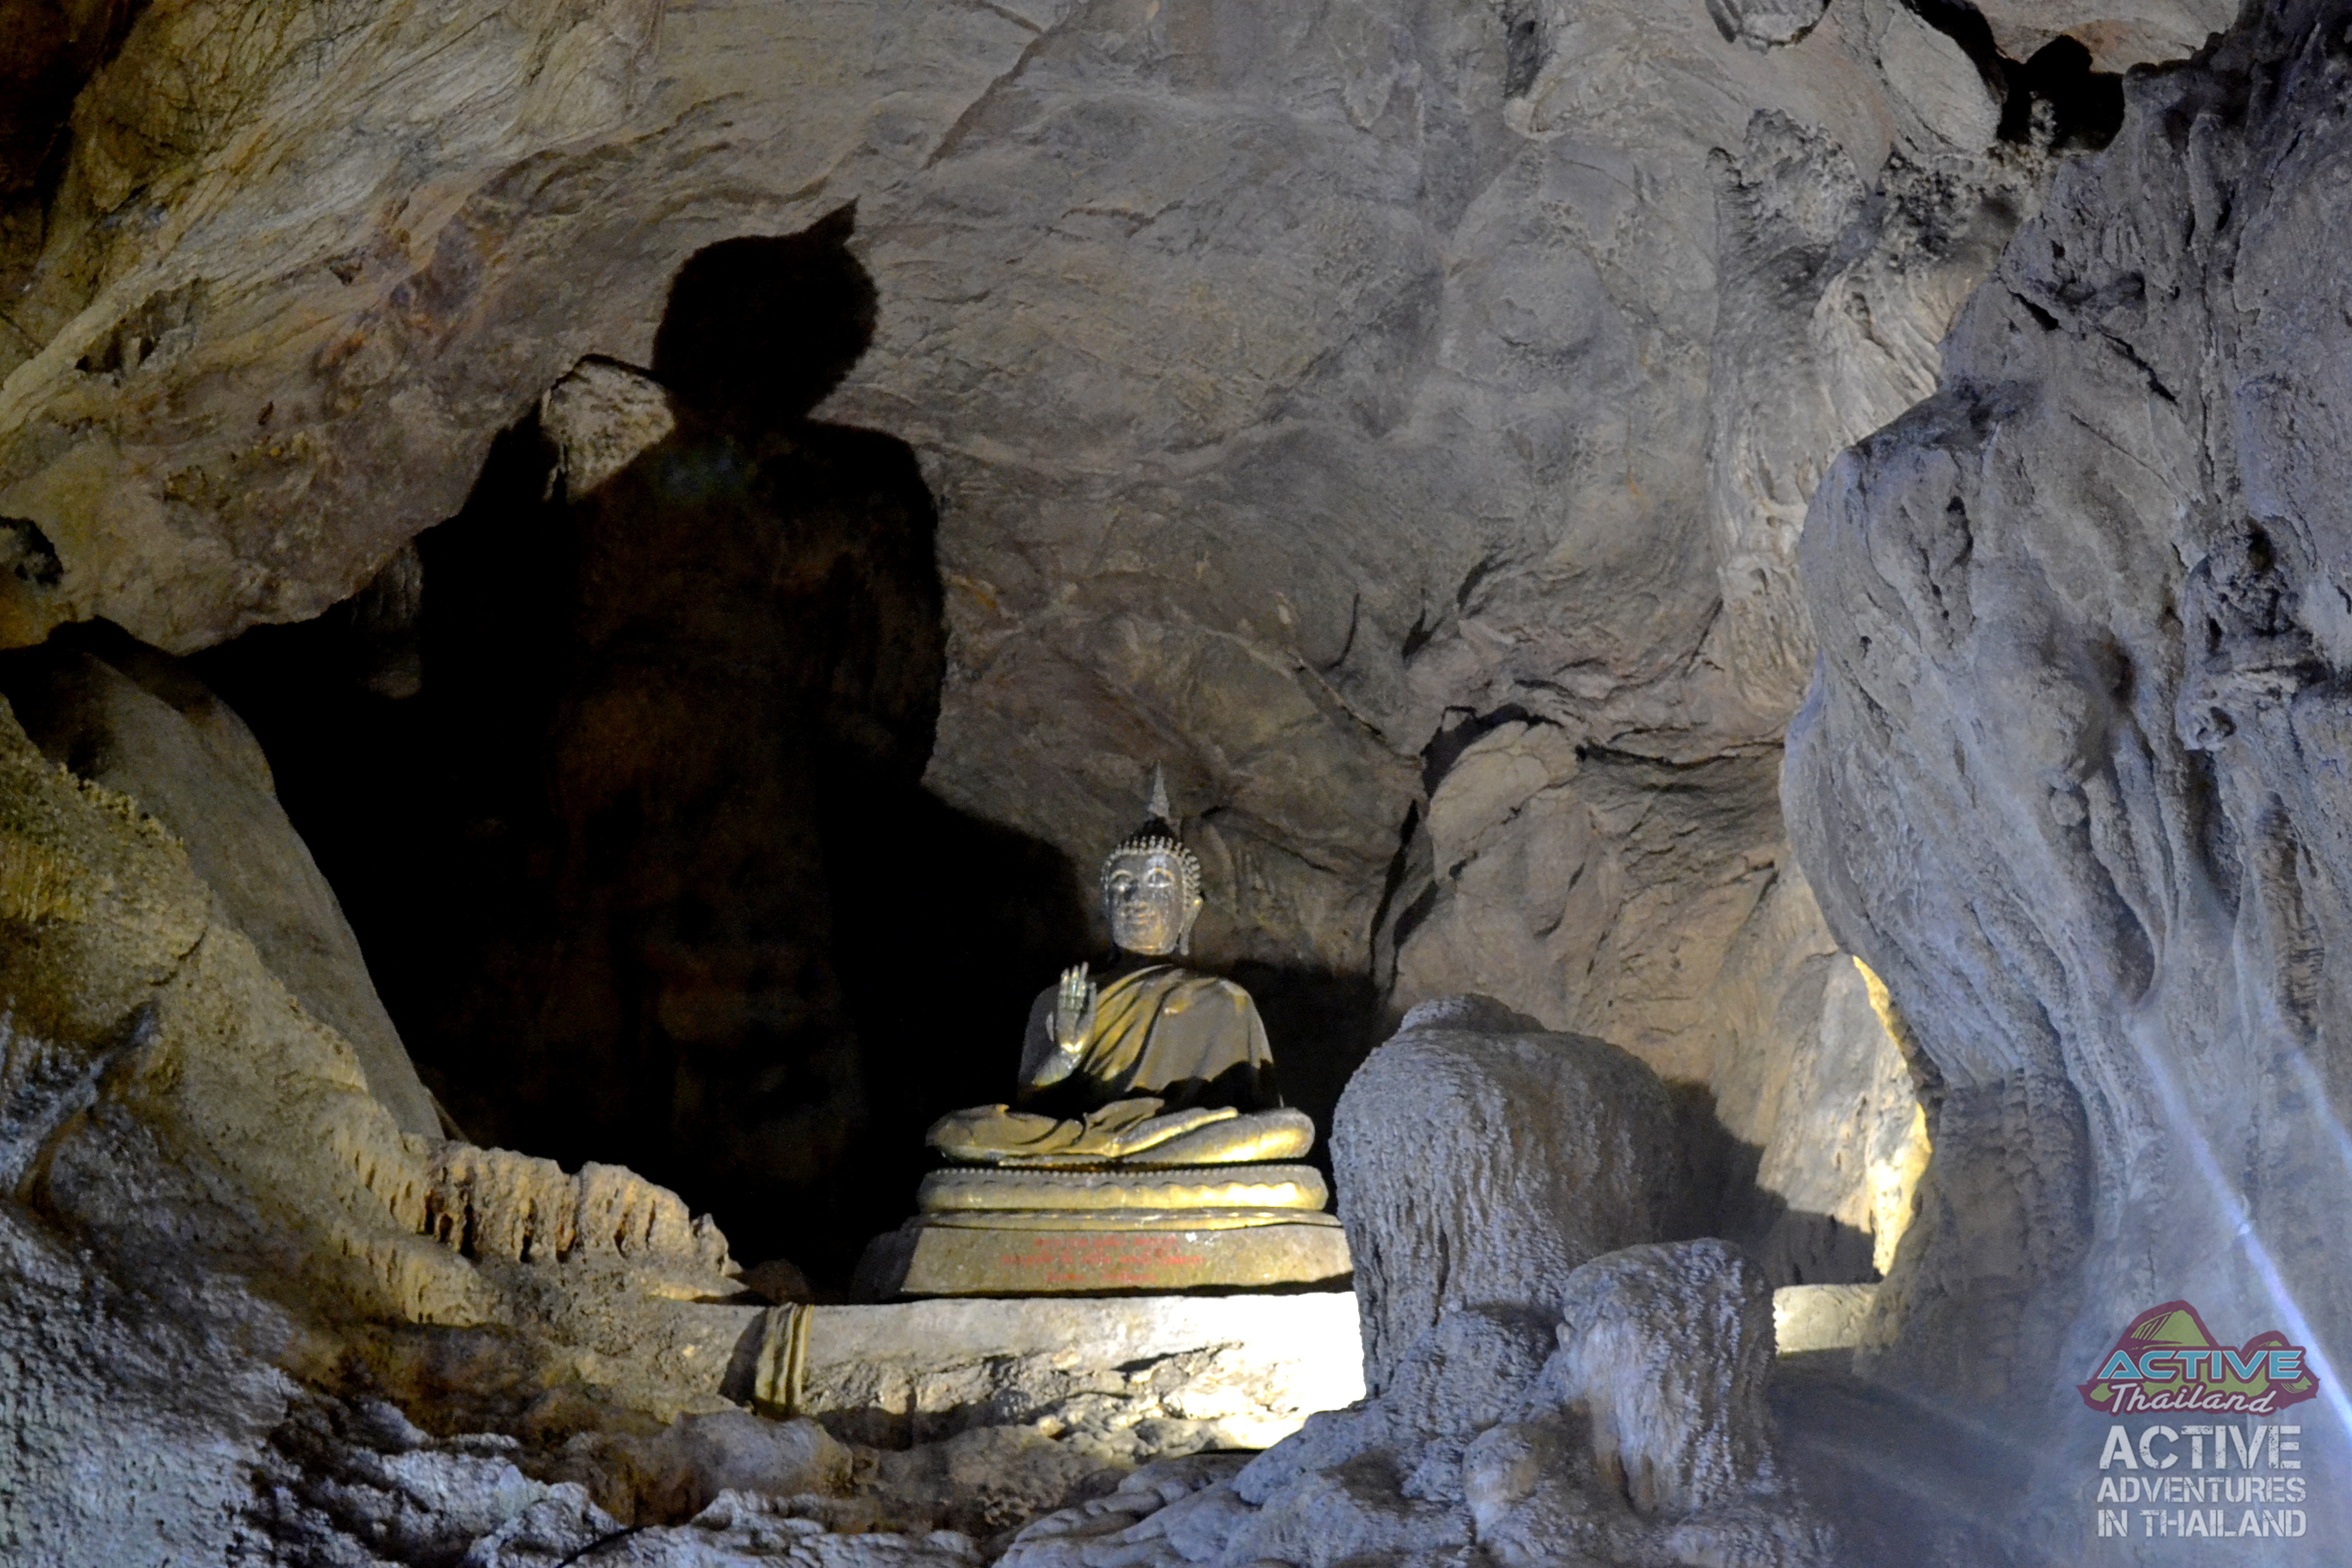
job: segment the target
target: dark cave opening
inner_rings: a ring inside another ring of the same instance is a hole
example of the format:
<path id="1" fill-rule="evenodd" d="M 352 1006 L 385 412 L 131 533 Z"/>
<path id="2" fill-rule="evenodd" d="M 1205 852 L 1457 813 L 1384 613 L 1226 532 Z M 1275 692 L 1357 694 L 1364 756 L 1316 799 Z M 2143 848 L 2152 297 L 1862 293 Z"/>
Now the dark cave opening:
<path id="1" fill-rule="evenodd" d="M 2063 151 L 2095 151 L 2107 145 L 2121 128 L 2126 109 L 2121 77 L 2095 69 L 2090 49 L 2075 38 L 2060 34 L 2021 63 L 2004 61 L 2010 88 L 2000 122 L 2000 136 L 2011 142 L 2030 140 L 2038 113 L 2054 147 Z"/>
<path id="2" fill-rule="evenodd" d="M 2043 140 L 2053 152 L 2095 151 L 2105 147 L 2121 129 L 2125 107 L 2121 76 L 2097 69 L 2090 48 L 2075 37 L 2059 33 L 2022 62 L 2002 54 L 1985 15 L 1966 0 L 1903 0 L 1907 9 L 1960 47 L 2001 106 L 1997 135 L 2004 142 L 2020 144 Z"/>

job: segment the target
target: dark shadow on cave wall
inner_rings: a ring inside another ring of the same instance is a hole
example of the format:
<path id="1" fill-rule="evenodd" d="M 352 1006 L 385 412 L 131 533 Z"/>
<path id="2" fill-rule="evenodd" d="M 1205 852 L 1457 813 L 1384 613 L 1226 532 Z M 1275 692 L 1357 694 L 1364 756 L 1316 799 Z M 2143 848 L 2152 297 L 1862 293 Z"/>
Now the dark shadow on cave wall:
<path id="1" fill-rule="evenodd" d="M 624 1163 L 717 1215 L 744 1263 L 782 1255 L 837 1289 L 866 1240 L 910 1213 L 929 1122 L 949 1109 L 1008 1099 L 1031 997 L 1088 951 L 1091 873 L 1047 844 L 958 813 L 919 787 L 933 742 L 945 653 L 933 505 L 909 447 L 889 436 L 809 417 L 869 343 L 876 299 L 842 215 L 797 236 L 729 241 L 698 253 L 676 279 L 651 367 L 676 402 L 677 428 L 584 498 L 560 493 L 550 444 L 531 419 L 499 437 L 461 514 L 425 533 L 358 596 L 309 624 L 258 628 L 192 661 L 262 740 L 284 805 L 346 909 L 383 1000 L 424 1076 L 466 1137 L 562 1161 Z M 1286 1096 L 1328 1131 L 1341 1089 L 1395 1020 L 1370 975 L 1243 963 L 1231 973 L 1260 1004 Z M 1743 1237 L 1775 1258 L 1775 1280 L 1867 1276 L 1867 1237 L 1802 1232 L 1752 1192 L 1754 1163 L 1698 1105 L 1687 1118 L 1703 1168 L 1691 1230 Z"/>
<path id="2" fill-rule="evenodd" d="M 1009 1099 L 1030 998 L 1089 948 L 1091 875 L 1049 845 L 956 812 L 922 790 L 945 660 L 934 508 L 909 448 L 891 437 L 809 417 L 871 340 L 875 296 L 841 214 L 799 236 L 729 241 L 697 254 L 676 279 L 650 367 L 678 405 L 679 427 L 583 499 L 559 492 L 551 446 L 531 418 L 499 437 L 461 514 L 425 534 L 360 595 L 309 624 L 259 628 L 193 661 L 261 738 L 286 808 L 344 904 L 381 993 L 421 1071 L 466 1137 L 562 1161 L 624 1163 L 716 1215 L 742 1262 L 788 1256 L 822 1286 L 844 1282 L 864 1242 L 911 1213 L 929 1122 L 949 1109 Z M 1235 972 L 1265 1014 L 1286 1096 L 1327 1128 L 1340 1089 L 1391 1022 L 1369 977 L 1253 966 Z"/>
<path id="3" fill-rule="evenodd" d="M 1713 1092 L 1704 1084 L 1669 1079 L 1666 1086 L 1689 1163 L 1691 1186 L 1674 1226 L 1676 1238 L 1721 1237 L 1739 1244 L 1760 1267 L 1769 1286 L 1874 1282 L 1879 1279 L 1874 1261 L 1874 1237 L 1832 1215 L 1798 1209 L 1757 1181 L 1765 1150 L 1738 1138 L 1720 1120 Z"/>
<path id="4" fill-rule="evenodd" d="M 909 1210 L 928 1120 L 953 1106 L 1004 1097 L 1029 997 L 1085 944 L 1076 878 L 1056 851 L 957 814 L 922 792 L 945 657 L 933 504 L 909 448 L 891 437 L 809 417 L 870 342 L 876 297 L 841 214 L 798 236 L 732 240 L 698 253 L 675 280 L 651 366 L 677 404 L 678 428 L 583 499 L 551 493 L 551 449 L 530 420 L 499 437 L 467 505 L 353 601 L 307 625 L 257 629 L 195 662 L 263 740 L 288 810 L 340 895 L 414 1058 L 467 1136 L 562 1160 L 625 1163 L 717 1214 L 744 1261 L 784 1254 L 821 1279 L 845 1274 L 864 1239 Z"/>

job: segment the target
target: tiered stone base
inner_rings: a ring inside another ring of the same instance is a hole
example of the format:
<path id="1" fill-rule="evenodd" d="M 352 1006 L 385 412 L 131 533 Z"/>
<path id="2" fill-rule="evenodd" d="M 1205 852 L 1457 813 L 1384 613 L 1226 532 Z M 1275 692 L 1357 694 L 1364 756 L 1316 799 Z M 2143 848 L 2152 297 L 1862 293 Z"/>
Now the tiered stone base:
<path id="1" fill-rule="evenodd" d="M 1163 1449 L 1264 1448 L 1296 1431 L 1311 1412 L 1344 1406 L 1364 1395 L 1359 1317 L 1352 1291 L 997 1300 L 934 1299 L 883 1305 L 780 1308 L 748 1314 L 751 1328 L 711 1345 L 709 1363 L 730 1363 L 729 1344 L 751 1352 L 732 1357 L 729 1382 L 717 1390 L 772 1416 L 813 1416 L 843 1440 L 899 1449 L 981 1426 L 1016 1424 L 1089 1440 L 1089 1448 L 1141 1463 Z"/>
<path id="2" fill-rule="evenodd" d="M 1345 1285 L 1352 1270 L 1343 1230 L 1321 1207 L 1328 1195 L 1319 1173 L 1307 1165 L 1260 1164 L 1178 1168 L 1055 1171 L 957 1167 L 936 1172 L 923 1184 L 916 1218 L 872 1246 L 860 1269 L 860 1289 L 872 1297 L 1088 1294 Z"/>

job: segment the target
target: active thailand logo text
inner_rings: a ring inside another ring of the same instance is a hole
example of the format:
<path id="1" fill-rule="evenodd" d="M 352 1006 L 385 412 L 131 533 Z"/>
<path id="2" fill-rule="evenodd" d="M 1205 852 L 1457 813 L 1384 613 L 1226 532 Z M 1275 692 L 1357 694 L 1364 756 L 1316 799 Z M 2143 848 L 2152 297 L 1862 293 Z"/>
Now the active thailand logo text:
<path id="1" fill-rule="evenodd" d="M 2234 1349 L 2217 1341 L 2190 1302 L 2176 1300 L 2143 1311 L 2127 1325 L 2101 1361 L 2095 1377 L 2076 1386 L 2085 1405 L 2110 1416 L 2164 1413 L 2268 1415 L 2316 1396 L 2319 1380 L 2305 1363 L 2306 1352 L 2275 1329 L 2262 1331 Z"/>
<path id="2" fill-rule="evenodd" d="M 2305 1510 L 2314 1479 L 2305 1467 L 2305 1427 L 2277 1418 L 2281 1412 L 2316 1396 L 2320 1379 L 2310 1370 L 2308 1352 L 2274 1329 L 2259 1333 L 2234 1348 L 2217 1340 L 2190 1303 L 2174 1300 L 2138 1314 L 2102 1355 L 2090 1380 L 2075 1385 L 2086 1406 L 2110 1417 L 2102 1435 L 2093 1490 L 2086 1490 L 2097 1538 L 2308 1539 L 2312 1525 Z"/>

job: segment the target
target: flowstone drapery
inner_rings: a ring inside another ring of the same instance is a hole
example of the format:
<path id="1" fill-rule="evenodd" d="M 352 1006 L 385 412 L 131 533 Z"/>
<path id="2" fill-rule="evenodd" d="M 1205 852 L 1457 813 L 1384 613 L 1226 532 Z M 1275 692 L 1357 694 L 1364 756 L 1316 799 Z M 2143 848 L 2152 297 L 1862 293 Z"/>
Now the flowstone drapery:
<path id="1" fill-rule="evenodd" d="M 1802 563 L 1823 659 L 1792 736 L 1785 791 L 1796 837 L 1832 929 L 1880 972 L 1936 1076 L 1927 1097 L 1937 1151 L 1920 1212 L 1885 1291 L 1884 1373 L 2035 1419 L 2092 1420 L 2069 1390 L 2126 1321 L 2162 1300 L 2186 1298 L 2237 1338 L 2274 1324 L 2297 1343 L 2341 1344 L 2352 1328 L 2352 1286 L 2334 1241 L 2352 1191 L 2342 1038 L 2352 912 L 2344 754 L 2352 651 L 2352 445 L 2344 441 L 2343 367 L 2352 356 L 2342 197 L 2352 146 L 2338 108 L 2352 80 L 2342 5 L 2275 6 L 2191 67 L 2130 80 L 2125 130 L 2101 157 L 2067 169 L 1958 321 L 1937 395 L 1855 448 L 1824 482 L 1807 525 Z M 2340 1434 L 2347 1406 L 2328 1399 L 2306 1419 Z"/>

